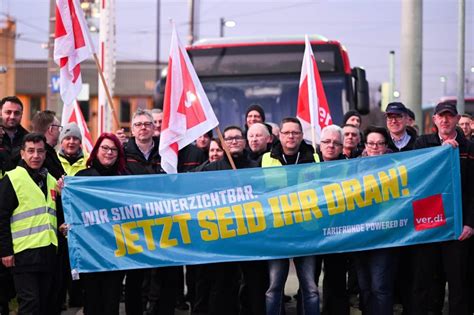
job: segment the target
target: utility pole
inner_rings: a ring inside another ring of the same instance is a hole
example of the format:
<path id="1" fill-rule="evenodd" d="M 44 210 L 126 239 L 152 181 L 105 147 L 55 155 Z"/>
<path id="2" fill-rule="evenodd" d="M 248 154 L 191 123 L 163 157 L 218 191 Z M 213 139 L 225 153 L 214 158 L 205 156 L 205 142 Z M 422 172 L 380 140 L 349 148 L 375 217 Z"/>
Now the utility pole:
<path id="1" fill-rule="evenodd" d="M 200 5 L 200 1 L 198 0 L 189 0 L 190 18 L 188 44 L 191 45 L 197 40 L 198 40 L 199 29 L 200 15 L 199 17 Z"/>
<path id="2" fill-rule="evenodd" d="M 401 90 L 401 100 L 406 106 L 412 109 L 416 117 L 416 122 L 418 126 L 422 126 L 422 112 L 421 108 L 422 98 L 422 27 L 423 19 L 422 0 L 413 0 L 409 1 L 401 1 Z"/>
<path id="3" fill-rule="evenodd" d="M 392 102 L 393 102 L 394 98 L 395 84 L 395 53 L 393 50 L 389 52 L 389 82 L 390 86 L 389 91 L 389 99 L 388 97 L 389 103 Z"/>
<path id="4" fill-rule="evenodd" d="M 57 115 L 61 115 L 60 107 L 58 102 L 59 98 L 59 93 L 52 93 L 52 79 L 53 75 L 57 74 L 58 70 L 57 66 L 54 61 L 54 48 L 55 26 L 56 19 L 55 15 L 56 9 L 56 4 L 55 0 L 50 0 L 49 23 L 48 53 L 47 68 L 47 80 L 46 103 L 46 108 L 55 111 Z"/>
<path id="5" fill-rule="evenodd" d="M 160 80 L 161 73 L 160 70 L 160 24 L 161 20 L 160 16 L 161 6 L 161 1 L 157 0 L 156 23 L 156 30 L 157 34 L 156 39 L 156 81 Z"/>
<path id="6" fill-rule="evenodd" d="M 188 41 L 189 45 L 192 45 L 194 41 L 194 17 L 195 17 L 194 13 L 195 5 L 195 1 L 193 0 L 189 0 L 190 14 L 189 34 Z"/>
<path id="7" fill-rule="evenodd" d="M 458 64 L 457 101 L 457 109 L 460 114 L 464 114 L 465 110 L 465 98 L 464 100 L 465 92 L 465 69 L 464 71 L 465 63 L 465 0 L 459 0 L 459 11 L 458 34 Z"/>

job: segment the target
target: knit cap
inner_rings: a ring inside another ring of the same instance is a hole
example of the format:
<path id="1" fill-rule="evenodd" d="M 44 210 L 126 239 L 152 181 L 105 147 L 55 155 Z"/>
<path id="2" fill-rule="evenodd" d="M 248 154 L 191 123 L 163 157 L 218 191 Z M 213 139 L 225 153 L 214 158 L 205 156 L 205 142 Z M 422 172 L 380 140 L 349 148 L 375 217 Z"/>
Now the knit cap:
<path id="1" fill-rule="evenodd" d="M 76 123 L 72 122 L 64 126 L 60 134 L 59 139 L 59 143 L 62 143 L 63 139 L 69 136 L 77 138 L 82 141 L 82 137 L 81 132 L 79 128 Z"/>

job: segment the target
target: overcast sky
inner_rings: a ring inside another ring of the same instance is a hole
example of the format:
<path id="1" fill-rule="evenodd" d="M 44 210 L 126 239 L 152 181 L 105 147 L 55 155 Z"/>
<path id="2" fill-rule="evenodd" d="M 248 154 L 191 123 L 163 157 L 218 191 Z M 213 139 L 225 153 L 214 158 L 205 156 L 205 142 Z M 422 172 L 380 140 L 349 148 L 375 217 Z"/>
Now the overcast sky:
<path id="1" fill-rule="evenodd" d="M 225 36 L 289 35 L 320 34 L 330 39 L 338 40 L 348 48 L 352 66 L 363 66 L 367 71 L 367 78 L 372 86 L 388 80 L 388 67 L 389 51 L 394 50 L 396 54 L 396 67 L 397 83 L 399 87 L 400 61 L 401 0 L 315 0 L 311 1 L 289 0 L 201 0 L 200 13 L 199 38 L 219 37 L 219 19 L 223 17 L 236 22 L 236 27 L 225 29 Z M 440 81 L 441 76 L 447 77 L 447 92 L 451 95 L 456 95 L 458 0 L 425 0 L 423 4 L 423 103 L 435 102 L 443 93 L 443 87 Z M 116 0 L 116 15 L 117 48 L 116 55 L 119 60 L 156 60 L 156 0 Z M 47 41 L 48 29 L 49 0 L 0 0 L 0 13 L 10 15 L 17 19 L 17 29 L 20 36 L 17 42 L 16 51 L 16 59 L 46 59 L 47 51 L 41 48 L 41 43 Z M 171 33 L 169 19 L 174 19 L 182 41 L 186 40 L 189 27 L 189 17 L 188 0 L 161 0 L 160 60 L 167 61 Z M 474 95 L 474 73 L 468 72 L 474 65 L 474 0 L 466 0 L 466 75 L 470 81 L 470 92 Z"/>

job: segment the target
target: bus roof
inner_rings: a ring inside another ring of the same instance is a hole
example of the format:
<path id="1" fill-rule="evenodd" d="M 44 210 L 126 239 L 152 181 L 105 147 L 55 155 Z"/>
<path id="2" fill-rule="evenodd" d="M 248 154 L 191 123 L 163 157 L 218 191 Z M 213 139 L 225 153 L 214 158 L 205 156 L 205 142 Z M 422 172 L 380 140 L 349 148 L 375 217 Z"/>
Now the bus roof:
<path id="1" fill-rule="evenodd" d="M 198 40 L 193 44 L 186 47 L 189 50 L 209 49 L 225 47 L 253 46 L 286 45 L 305 45 L 305 35 L 282 35 L 280 36 L 265 36 L 243 37 L 234 37 L 212 38 Z M 343 59 L 345 73 L 350 74 L 351 72 L 350 63 L 347 50 L 339 41 L 334 40 L 330 40 L 321 35 L 314 34 L 312 35 L 308 35 L 311 44 L 330 44 L 338 46 Z"/>
<path id="2" fill-rule="evenodd" d="M 190 46 L 187 47 L 190 49 L 203 49 L 207 48 L 227 46 L 254 45 L 256 46 L 261 45 L 273 45 L 304 44 L 305 39 L 305 35 L 294 35 L 290 36 L 265 36 L 243 37 L 231 37 L 200 39 Z M 323 36 L 314 34 L 309 36 L 311 43 L 329 43 L 336 44 L 342 46 L 338 41 L 330 40 Z"/>

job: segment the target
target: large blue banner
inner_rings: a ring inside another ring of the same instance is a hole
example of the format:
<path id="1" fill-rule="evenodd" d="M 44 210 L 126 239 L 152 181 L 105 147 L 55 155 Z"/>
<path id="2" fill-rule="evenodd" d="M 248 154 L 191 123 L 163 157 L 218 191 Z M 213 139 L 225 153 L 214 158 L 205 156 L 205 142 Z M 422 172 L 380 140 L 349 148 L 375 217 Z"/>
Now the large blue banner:
<path id="1" fill-rule="evenodd" d="M 166 175 L 99 177 L 66 177 L 62 198 L 67 222 L 70 226 L 68 241 L 72 268 L 79 272 L 89 272 L 230 261 L 267 259 L 329 253 L 355 251 L 456 239 L 462 228 L 459 159 L 458 150 L 444 146 L 435 148 L 349 160 L 279 167 Z"/>

